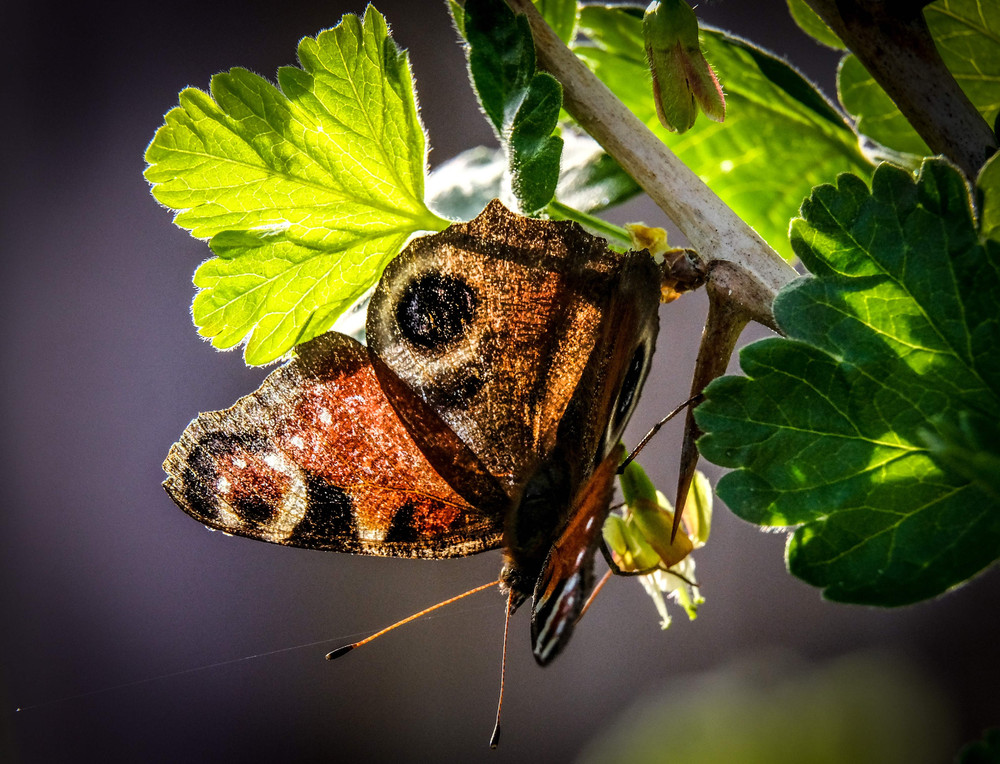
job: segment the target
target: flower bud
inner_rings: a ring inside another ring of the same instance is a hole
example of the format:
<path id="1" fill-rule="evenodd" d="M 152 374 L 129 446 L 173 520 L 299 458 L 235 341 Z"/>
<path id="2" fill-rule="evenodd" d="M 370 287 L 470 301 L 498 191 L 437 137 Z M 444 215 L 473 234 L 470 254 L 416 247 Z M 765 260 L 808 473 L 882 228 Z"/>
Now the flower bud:
<path id="1" fill-rule="evenodd" d="M 659 0 L 647 6 L 642 25 L 647 59 L 652 75 L 654 101 L 660 122 L 669 131 L 683 133 L 693 125 L 699 108 L 712 120 L 722 122 L 725 115 L 725 99 L 715 74 L 703 55 L 699 43 L 697 17 L 685 0 Z"/>
<path id="2" fill-rule="evenodd" d="M 694 619 L 698 606 L 705 601 L 697 589 L 694 562 L 690 555 L 692 550 L 702 546 L 707 538 L 711 512 L 711 488 L 705 476 L 698 472 L 687 502 L 684 531 L 672 538 L 673 512 L 670 504 L 637 463 L 631 461 L 620 476 L 624 507 L 621 515 L 613 513 L 608 516 L 603 528 L 604 542 L 619 573 L 635 574 L 653 601 L 664 629 L 671 623 L 664 595 L 668 596 L 683 607 L 689 618 Z"/>

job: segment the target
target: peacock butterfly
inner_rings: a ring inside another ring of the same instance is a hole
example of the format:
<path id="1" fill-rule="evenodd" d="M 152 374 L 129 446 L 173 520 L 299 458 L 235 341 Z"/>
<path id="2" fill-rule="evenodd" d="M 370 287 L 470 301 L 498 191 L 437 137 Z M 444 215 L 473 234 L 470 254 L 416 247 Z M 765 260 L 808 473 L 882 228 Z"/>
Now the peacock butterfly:
<path id="1" fill-rule="evenodd" d="M 166 491 L 181 508 L 208 527 L 273 543 L 377 556 L 447 558 L 504 547 L 502 581 L 514 609 L 532 594 L 531 638 L 534 657 L 544 666 L 566 645 L 592 582 L 592 566 L 623 451 L 619 441 L 649 369 L 658 327 L 661 274 L 648 251 L 617 253 L 574 223 L 524 219 L 494 201 L 475 220 L 414 241 L 386 268 L 372 298 L 366 325 L 367 345 L 332 331 L 297 346 L 292 360 L 269 375 L 260 388 L 224 411 L 203 413 L 191 422 L 164 461 Z"/>

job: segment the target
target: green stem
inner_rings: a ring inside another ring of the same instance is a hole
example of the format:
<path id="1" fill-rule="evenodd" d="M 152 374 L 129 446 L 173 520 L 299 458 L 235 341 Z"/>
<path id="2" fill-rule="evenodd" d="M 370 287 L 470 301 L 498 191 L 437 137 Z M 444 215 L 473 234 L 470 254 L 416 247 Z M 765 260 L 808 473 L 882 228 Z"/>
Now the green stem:
<path id="1" fill-rule="evenodd" d="M 623 228 L 557 201 L 553 201 L 546 207 L 546 211 L 552 219 L 561 220 L 570 220 L 578 223 L 585 228 L 597 233 L 605 238 L 628 247 L 632 247 L 632 241 L 627 231 Z"/>

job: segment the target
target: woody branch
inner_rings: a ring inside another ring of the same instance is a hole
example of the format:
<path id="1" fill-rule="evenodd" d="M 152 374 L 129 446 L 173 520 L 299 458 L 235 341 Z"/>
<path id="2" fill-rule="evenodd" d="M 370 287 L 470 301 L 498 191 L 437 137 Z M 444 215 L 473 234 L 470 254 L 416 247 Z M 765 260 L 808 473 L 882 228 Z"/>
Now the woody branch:
<path id="1" fill-rule="evenodd" d="M 563 86 L 564 107 L 577 121 L 635 180 L 690 241 L 711 271 L 713 260 L 724 260 L 741 270 L 752 287 L 732 295 L 755 321 L 774 327 L 771 303 L 778 290 L 798 275 L 760 236 L 735 213 L 652 133 L 583 63 L 552 31 L 530 0 L 506 0 L 512 9 L 527 16 L 534 38 L 539 65 L 557 78 Z"/>
<path id="2" fill-rule="evenodd" d="M 853 52 L 935 154 L 942 154 L 956 163 L 970 180 L 974 179 L 984 162 L 997 148 L 997 141 L 990 127 L 962 90 L 940 56 L 923 15 L 923 7 L 929 3 L 915 0 L 805 0 L 808 4 Z"/>

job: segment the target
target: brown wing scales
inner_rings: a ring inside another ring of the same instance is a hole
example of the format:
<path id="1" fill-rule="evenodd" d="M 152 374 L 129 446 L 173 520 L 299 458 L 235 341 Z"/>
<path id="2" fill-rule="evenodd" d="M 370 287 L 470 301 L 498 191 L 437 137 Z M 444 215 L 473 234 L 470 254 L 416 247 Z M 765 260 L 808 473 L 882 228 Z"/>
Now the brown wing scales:
<path id="1" fill-rule="evenodd" d="M 619 271 L 630 256 L 609 251 L 604 241 L 588 235 L 574 224 L 521 218 L 494 201 L 471 223 L 453 225 L 443 233 L 415 240 L 385 271 L 370 305 L 367 333 L 370 348 L 403 383 L 405 396 L 419 395 L 498 478 L 512 497 L 520 490 L 527 475 L 553 451 L 560 422 L 577 389 L 602 330 Z M 645 254 L 652 278 L 657 280 L 652 260 Z"/>
<path id="2" fill-rule="evenodd" d="M 432 467 L 396 415 L 382 391 L 363 346 L 342 334 L 328 333 L 302 346 L 296 359 L 271 374 L 259 389 L 223 412 L 208 412 L 195 419 L 169 453 L 163 467 L 169 476 L 164 485 L 176 502 L 205 525 L 231 533 L 278 543 L 374 555 L 433 558 L 465 555 L 499 546 L 502 515 L 485 514 L 460 497 Z"/>

